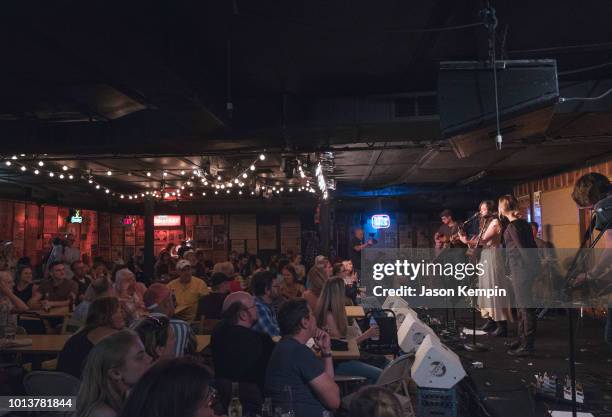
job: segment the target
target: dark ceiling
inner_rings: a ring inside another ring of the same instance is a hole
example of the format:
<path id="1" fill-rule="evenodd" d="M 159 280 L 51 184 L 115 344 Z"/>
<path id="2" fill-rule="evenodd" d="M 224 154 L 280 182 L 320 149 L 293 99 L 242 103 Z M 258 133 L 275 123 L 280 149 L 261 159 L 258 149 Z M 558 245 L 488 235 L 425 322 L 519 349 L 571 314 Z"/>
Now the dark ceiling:
<path id="1" fill-rule="evenodd" d="M 240 174 L 264 149 L 269 158 L 258 165 L 255 176 L 261 183 L 301 186 L 300 179 L 285 180 L 282 168 L 283 157 L 315 161 L 318 152 L 333 151 L 335 158 L 334 175 L 340 196 L 343 187 L 367 190 L 408 184 L 430 192 L 435 185 L 447 190 L 463 186 L 508 184 L 612 155 L 612 100 L 558 105 L 547 130 L 536 140 L 526 139 L 460 159 L 440 133 L 436 97 L 439 61 L 487 59 L 487 34 L 479 16 L 485 2 L 472 0 L 382 1 L 246 1 L 242 0 L 106 1 L 102 2 L 6 0 L 0 18 L 0 43 L 3 57 L 0 69 L 0 133 L 3 159 L 22 154 L 28 171 L 2 166 L 0 177 L 5 183 L 54 192 L 90 193 L 85 180 L 91 175 L 118 195 L 159 189 L 166 169 L 168 185 L 175 187 L 191 177 L 180 172 L 208 165 L 228 178 Z M 609 23 L 612 1 L 525 1 L 492 1 L 499 19 L 496 45 L 500 59 L 557 59 L 561 95 L 595 96 L 612 86 L 612 34 Z M 31 174 L 38 160 L 46 160 L 46 169 L 59 171 L 64 164 L 77 177 L 72 186 L 58 185 L 58 178 Z M 113 178 L 103 176 L 109 168 Z"/>

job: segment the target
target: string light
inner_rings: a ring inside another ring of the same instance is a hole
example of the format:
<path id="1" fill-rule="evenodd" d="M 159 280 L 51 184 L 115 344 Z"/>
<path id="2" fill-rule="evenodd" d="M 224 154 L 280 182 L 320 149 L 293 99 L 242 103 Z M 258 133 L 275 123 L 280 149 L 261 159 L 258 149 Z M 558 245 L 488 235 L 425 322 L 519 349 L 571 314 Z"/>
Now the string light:
<path id="1" fill-rule="evenodd" d="M 11 166 L 13 164 L 9 161 L 7 161 L 4 163 L 8 166 Z"/>
<path id="2" fill-rule="evenodd" d="M 35 169 L 34 173 L 35 175 L 39 175 L 40 171 L 37 169 Z"/>
<path id="3" fill-rule="evenodd" d="M 100 189 L 100 185 L 98 184 L 96 184 L 95 188 L 98 189 Z"/>
<path id="4" fill-rule="evenodd" d="M 60 179 L 64 179 L 64 174 L 60 174 L 59 177 Z"/>
<path id="5" fill-rule="evenodd" d="M 27 169 L 25 165 L 22 165 L 20 169 L 21 169 L 21 171 L 25 172 Z"/>
<path id="6" fill-rule="evenodd" d="M 266 157 L 263 153 L 259 155 L 259 159 L 262 161 L 263 161 L 267 158 Z"/>
<path id="7" fill-rule="evenodd" d="M 14 155 L 10 158 L 13 160 L 17 160 L 18 159 L 16 155 Z"/>
<path id="8" fill-rule="evenodd" d="M 44 166 L 44 162 L 43 161 L 39 161 L 38 164 L 40 167 Z"/>
<path id="9" fill-rule="evenodd" d="M 63 171 L 67 171 L 68 170 L 68 166 L 64 165 L 63 164 L 62 169 Z"/>
<path id="10" fill-rule="evenodd" d="M 245 180 L 248 176 L 246 172 L 242 174 L 242 176 Z"/>
<path id="11" fill-rule="evenodd" d="M 250 170 L 253 171 L 255 170 L 255 165 L 252 164 L 250 167 Z"/>
<path id="12" fill-rule="evenodd" d="M 221 181 L 222 179 L 223 178 L 219 175 L 217 178 L 218 181 Z"/>
<path id="13" fill-rule="evenodd" d="M 68 178 L 71 180 L 74 179 L 74 176 L 71 174 L 70 173 Z"/>
<path id="14" fill-rule="evenodd" d="M 183 170 L 179 173 L 181 173 L 181 175 L 185 175 L 185 171 Z"/>
<path id="15" fill-rule="evenodd" d="M 151 173 L 150 172 L 146 172 L 146 176 L 149 177 L 151 177 Z"/>
<path id="16" fill-rule="evenodd" d="M 110 170 L 108 170 L 106 174 L 108 175 L 106 176 L 111 176 L 112 175 L 112 171 Z"/>
<path id="17" fill-rule="evenodd" d="M 111 191 L 107 188 L 105 191 L 106 194 L 109 194 L 110 192 Z"/>
<path id="18" fill-rule="evenodd" d="M 53 172 L 49 172 L 49 176 L 52 177 L 54 177 L 55 174 Z"/>

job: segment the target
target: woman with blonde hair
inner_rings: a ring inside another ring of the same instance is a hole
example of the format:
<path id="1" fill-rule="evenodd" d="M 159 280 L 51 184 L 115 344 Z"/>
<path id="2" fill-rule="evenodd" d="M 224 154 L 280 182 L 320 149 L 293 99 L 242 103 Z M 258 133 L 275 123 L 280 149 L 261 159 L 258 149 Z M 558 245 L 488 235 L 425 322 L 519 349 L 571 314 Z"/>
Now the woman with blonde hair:
<path id="1" fill-rule="evenodd" d="M 402 417 L 404 414 L 401 404 L 396 396 L 388 389 L 383 387 L 375 386 L 373 387 L 365 387 L 359 390 L 355 395 L 350 404 L 349 411 L 349 417 Z"/>
<path id="2" fill-rule="evenodd" d="M 151 359 L 146 353 L 138 335 L 130 330 L 123 330 L 105 338 L 92 350 L 88 358 L 83 375 L 82 382 L 77 398 L 76 411 L 76 417 L 116 417 L 121 411 L 125 402 L 130 389 L 135 385 L 151 364 Z"/>
<path id="3" fill-rule="evenodd" d="M 494 215 L 495 203 L 489 199 L 479 203 L 479 225 L 478 234 L 470 239 L 463 233 L 459 234 L 460 240 L 474 250 L 482 249 L 478 263 L 483 265 L 484 273 L 478 277 L 478 288 L 483 289 L 493 289 L 498 288 L 511 289 L 511 284 L 505 274 L 505 268 L 503 255 L 501 251 L 502 227 L 501 221 Z M 507 337 L 508 333 L 507 321 L 512 321 L 512 305 L 510 296 L 492 297 L 478 296 L 477 303 L 482 317 L 487 320 L 482 329 L 497 337 Z"/>
<path id="4" fill-rule="evenodd" d="M 331 338 L 342 339 L 348 338 L 355 339 L 358 344 L 378 335 L 378 328 L 372 327 L 362 333 L 356 323 L 349 325 L 345 308 L 346 304 L 345 289 L 345 284 L 343 278 L 335 277 L 326 281 L 323 287 L 315 312 L 318 327 L 327 330 Z M 369 383 L 375 383 L 380 375 L 381 369 L 357 360 L 351 360 L 338 363 L 335 369 L 336 374 L 360 376 L 367 378 Z"/>

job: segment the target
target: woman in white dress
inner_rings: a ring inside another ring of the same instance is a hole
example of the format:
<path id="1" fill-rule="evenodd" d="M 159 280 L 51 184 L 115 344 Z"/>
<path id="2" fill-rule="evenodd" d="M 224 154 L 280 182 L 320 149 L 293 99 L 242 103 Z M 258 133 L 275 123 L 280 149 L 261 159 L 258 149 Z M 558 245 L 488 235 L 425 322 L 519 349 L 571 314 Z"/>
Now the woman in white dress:
<path id="1" fill-rule="evenodd" d="M 478 284 L 480 289 L 489 289 L 502 288 L 510 291 L 511 285 L 506 276 L 503 254 L 501 250 L 502 228 L 500 221 L 494 214 L 494 201 L 486 200 L 479 204 L 480 220 L 479 234 L 470 239 L 464 234 L 460 236 L 461 241 L 473 248 L 478 247 L 482 248 L 478 262 L 484 265 L 484 273 L 479 278 Z M 482 317 L 486 319 L 486 323 L 481 329 L 499 337 L 507 337 L 507 321 L 512 320 L 511 297 L 491 297 L 479 296 L 477 301 Z"/>

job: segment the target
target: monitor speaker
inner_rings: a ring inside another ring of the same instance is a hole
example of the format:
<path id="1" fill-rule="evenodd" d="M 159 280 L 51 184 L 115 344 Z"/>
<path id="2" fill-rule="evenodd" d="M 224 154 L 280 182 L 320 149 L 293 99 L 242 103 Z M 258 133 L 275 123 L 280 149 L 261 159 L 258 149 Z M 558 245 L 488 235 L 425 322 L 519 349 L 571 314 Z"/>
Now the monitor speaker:
<path id="1" fill-rule="evenodd" d="M 450 389 L 465 377 L 466 373 L 457 354 L 456 354 L 438 340 L 427 335 L 416 352 L 415 359 L 411 369 L 411 376 L 418 387 L 425 388 Z"/>
<path id="2" fill-rule="evenodd" d="M 428 326 L 412 314 L 407 313 L 398 331 L 398 343 L 401 350 L 407 353 L 416 352 L 426 336 L 429 335 L 434 339 L 439 340 L 434 331 Z"/>

